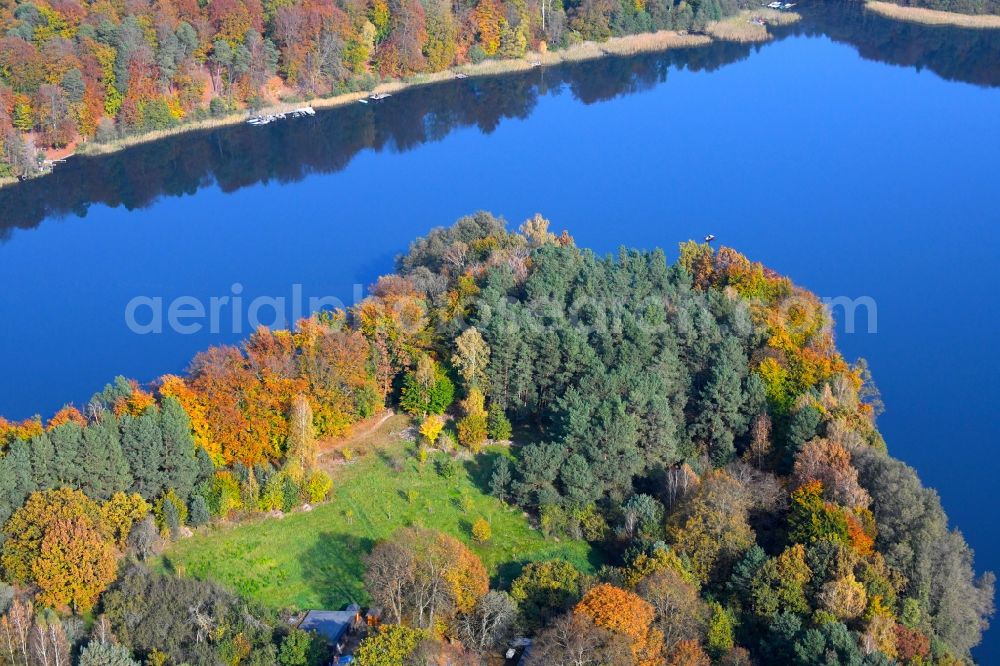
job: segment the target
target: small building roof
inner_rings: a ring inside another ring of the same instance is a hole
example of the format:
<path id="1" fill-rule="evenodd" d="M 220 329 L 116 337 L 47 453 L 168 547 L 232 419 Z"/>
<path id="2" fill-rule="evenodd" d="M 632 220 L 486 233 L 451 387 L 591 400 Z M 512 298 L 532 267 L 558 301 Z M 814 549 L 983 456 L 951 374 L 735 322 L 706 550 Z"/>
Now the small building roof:
<path id="1" fill-rule="evenodd" d="M 355 604 L 346 610 L 340 611 L 318 610 L 309 610 L 297 627 L 306 631 L 314 631 L 336 645 L 357 620 L 359 609 Z"/>

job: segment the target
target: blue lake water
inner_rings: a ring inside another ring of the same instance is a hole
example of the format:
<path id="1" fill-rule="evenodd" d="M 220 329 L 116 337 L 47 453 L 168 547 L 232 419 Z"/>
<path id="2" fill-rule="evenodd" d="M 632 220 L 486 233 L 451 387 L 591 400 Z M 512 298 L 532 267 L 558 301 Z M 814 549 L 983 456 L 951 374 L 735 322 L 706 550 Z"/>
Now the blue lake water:
<path id="1" fill-rule="evenodd" d="M 125 324 L 124 309 L 133 297 L 231 296 L 236 282 L 246 303 L 255 296 L 290 297 L 298 284 L 305 296 L 335 295 L 350 305 L 355 288 L 392 269 L 392 260 L 413 237 L 479 208 L 502 214 L 514 225 L 539 211 L 587 247 L 610 252 L 618 246 L 663 247 L 675 255 L 677 242 L 710 234 L 826 297 L 871 298 L 877 306 L 877 332 L 869 333 L 864 315 L 855 334 L 839 330 L 839 343 L 847 358 L 867 357 L 888 409 L 879 422 L 892 452 L 918 468 L 977 552 L 977 569 L 1000 569 L 1000 532 L 993 515 L 1000 458 L 998 315 L 993 277 L 1000 239 L 1000 34 L 914 27 L 862 15 L 856 5 L 804 5 L 805 21 L 762 47 L 718 45 L 692 51 L 590 62 L 488 80 L 467 80 L 400 93 L 380 105 L 358 105 L 267 128 L 237 128 L 186 136 L 101 159 L 72 160 L 50 176 L 0 193 L 0 415 L 48 415 L 67 401 L 80 403 L 118 373 L 144 380 L 183 369 L 193 354 L 211 344 L 239 340 L 246 332 L 134 335 Z M 1000 662 L 1000 639 L 992 632 L 975 654 L 984 663 Z"/>

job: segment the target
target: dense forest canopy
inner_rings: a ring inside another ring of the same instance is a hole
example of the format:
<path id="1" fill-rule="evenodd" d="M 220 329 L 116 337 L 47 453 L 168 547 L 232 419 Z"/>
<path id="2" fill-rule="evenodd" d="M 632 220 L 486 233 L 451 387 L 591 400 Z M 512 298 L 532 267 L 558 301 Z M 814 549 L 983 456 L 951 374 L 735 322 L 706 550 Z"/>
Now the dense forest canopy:
<path id="1" fill-rule="evenodd" d="M 23 176 L 36 167 L 33 148 L 65 146 L 78 138 L 108 140 L 127 134 L 168 128 L 186 119 L 259 107 L 280 98 L 301 99 L 367 89 L 381 79 L 443 70 L 460 63 L 523 56 L 528 48 L 559 47 L 583 40 L 605 40 L 612 36 L 668 29 L 701 29 L 707 22 L 735 12 L 745 0 L 570 0 L 487 0 L 451 2 L 436 0 L 172 0 L 79 2 L 75 0 L 8 0 L 0 4 L 0 176 Z"/>
<path id="2" fill-rule="evenodd" d="M 537 216 L 512 233 L 501 219 L 481 212 L 417 240 L 363 302 L 348 312 L 321 312 L 290 331 L 259 330 L 240 347 L 215 347 L 195 357 L 186 376 L 165 376 L 147 388 L 119 377 L 80 410 L 68 406 L 47 421 L 0 422 L 0 519 L 5 525 L 0 561 L 5 582 L 0 638 L 32 635 L 48 651 L 118 652 L 154 663 L 315 663 L 323 648 L 210 583 L 148 572 L 142 564 L 161 544 L 213 520 L 295 509 L 300 503 L 323 501 L 334 482 L 317 464 L 317 438 L 334 437 L 391 403 L 412 416 L 420 438 L 417 456 L 444 455 L 438 472 L 447 478 L 454 457 L 476 458 L 488 441 L 510 443 L 486 482 L 492 495 L 525 511 L 547 538 L 586 539 L 603 553 L 607 563 L 593 576 L 562 560 L 531 563 L 493 590 L 483 565 L 467 545 L 496 539 L 487 521 L 475 521 L 465 541 L 411 524 L 370 550 L 365 578 L 370 596 L 386 613 L 384 628 L 366 637 L 356 655 L 361 664 L 481 663 L 517 633 L 535 638 L 531 664 L 575 664 L 582 653 L 602 664 L 954 664 L 968 662 L 993 612 L 993 574 L 975 577 L 971 551 L 960 533 L 949 526 L 936 493 L 923 487 L 913 469 L 890 456 L 875 423 L 881 404 L 865 365 L 847 363 L 835 348 L 829 314 L 817 297 L 732 249 L 684 242 L 673 265 L 659 249 L 596 256 Z M 35 663 L 23 658 L 0 645 L 0 657 L 13 664 Z"/>

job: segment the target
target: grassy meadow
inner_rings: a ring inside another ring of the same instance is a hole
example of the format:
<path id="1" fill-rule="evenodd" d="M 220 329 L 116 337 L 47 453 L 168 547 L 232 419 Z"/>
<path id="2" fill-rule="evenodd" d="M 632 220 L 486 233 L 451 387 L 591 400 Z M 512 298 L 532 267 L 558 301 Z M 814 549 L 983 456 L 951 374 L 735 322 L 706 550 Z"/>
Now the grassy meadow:
<path id="1" fill-rule="evenodd" d="M 441 453 L 433 454 L 422 464 L 418 461 L 413 443 L 397 440 L 357 451 L 350 463 L 335 465 L 334 486 L 329 501 L 308 512 L 298 511 L 280 518 L 260 518 L 239 524 L 211 526 L 198 530 L 194 536 L 171 544 L 158 566 L 185 575 L 215 580 L 243 596 L 274 610 L 326 608 L 338 609 L 351 602 L 364 603 L 367 599 L 363 583 L 363 557 L 375 544 L 403 526 L 418 525 L 447 532 L 461 539 L 481 558 L 495 582 L 512 580 L 525 562 L 561 557 L 588 572 L 599 564 L 599 555 L 584 542 L 546 540 L 517 509 L 504 506 L 486 491 L 494 457 L 505 453 L 502 448 L 489 448 L 473 459 L 457 460 L 452 477 L 447 478 L 438 471 L 438 462 L 446 457 Z M 482 516 L 492 524 L 492 539 L 483 545 L 473 542 L 470 532 L 471 523 Z"/>

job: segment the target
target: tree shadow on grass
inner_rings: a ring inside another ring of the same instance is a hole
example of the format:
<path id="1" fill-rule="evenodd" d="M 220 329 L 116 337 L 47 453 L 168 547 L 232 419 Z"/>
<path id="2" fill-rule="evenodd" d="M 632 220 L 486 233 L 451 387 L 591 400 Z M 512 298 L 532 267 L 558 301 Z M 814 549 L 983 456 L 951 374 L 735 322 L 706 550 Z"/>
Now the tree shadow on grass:
<path id="1" fill-rule="evenodd" d="M 497 460 L 504 455 L 501 451 L 495 450 L 487 450 L 462 463 L 473 485 L 483 493 L 487 495 L 491 493 L 491 481 L 495 465 Z M 511 464 L 513 467 L 513 460 Z"/>
<path id="2" fill-rule="evenodd" d="M 321 602 L 324 609 L 340 609 L 351 603 L 363 604 L 368 598 L 364 588 L 363 577 L 365 568 L 364 557 L 374 548 L 374 540 L 356 535 L 330 532 L 322 532 L 311 547 L 306 550 L 300 557 L 303 581 Z"/>
<path id="3" fill-rule="evenodd" d="M 490 583 L 490 587 L 496 589 L 509 589 L 512 582 L 520 575 L 524 568 L 528 564 L 528 560 L 520 560 L 506 562 L 499 565 L 496 572 L 491 578 Z"/>

